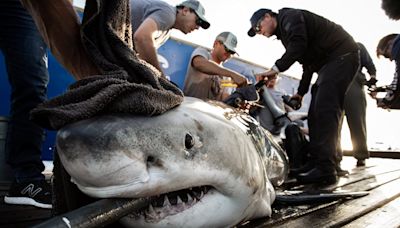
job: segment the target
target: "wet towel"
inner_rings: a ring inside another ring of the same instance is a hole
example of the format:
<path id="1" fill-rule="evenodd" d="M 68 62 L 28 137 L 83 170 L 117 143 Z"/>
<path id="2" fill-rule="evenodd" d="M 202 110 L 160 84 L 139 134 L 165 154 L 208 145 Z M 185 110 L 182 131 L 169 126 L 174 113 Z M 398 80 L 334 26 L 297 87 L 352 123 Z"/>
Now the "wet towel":
<path id="1" fill-rule="evenodd" d="M 84 78 L 71 85 L 65 93 L 41 104 L 31 112 L 32 119 L 41 126 L 49 129 L 56 130 L 68 124 L 81 120 L 104 114 L 123 113 L 129 113 L 147 115 L 159 115 L 183 102 L 183 94 L 181 90 L 162 76 L 158 70 L 144 61 L 138 59 L 133 49 L 132 33 L 130 19 L 129 0 L 91 0 L 86 3 L 81 29 L 82 41 L 86 50 L 103 74 Z"/>

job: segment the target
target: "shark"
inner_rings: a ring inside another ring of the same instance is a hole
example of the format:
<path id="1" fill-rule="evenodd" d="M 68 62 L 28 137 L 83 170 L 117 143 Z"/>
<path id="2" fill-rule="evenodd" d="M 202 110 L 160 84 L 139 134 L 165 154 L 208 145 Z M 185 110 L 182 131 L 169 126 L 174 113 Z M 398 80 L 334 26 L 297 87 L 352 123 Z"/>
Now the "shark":
<path id="1" fill-rule="evenodd" d="M 185 97 L 182 104 L 158 116 L 145 116 L 129 114 L 120 114 L 104 115 L 70 124 L 58 130 L 56 144 L 58 154 L 65 169 L 71 176 L 71 180 L 83 193 L 95 198 L 141 198 L 148 197 L 152 200 L 145 209 L 133 212 L 119 220 L 126 227 L 231 227 L 248 220 L 270 216 L 272 212 L 271 205 L 275 199 L 275 188 L 283 183 L 288 173 L 288 160 L 284 151 L 268 132 L 261 127 L 258 122 L 244 112 L 217 101 L 205 101 L 195 98 Z"/>

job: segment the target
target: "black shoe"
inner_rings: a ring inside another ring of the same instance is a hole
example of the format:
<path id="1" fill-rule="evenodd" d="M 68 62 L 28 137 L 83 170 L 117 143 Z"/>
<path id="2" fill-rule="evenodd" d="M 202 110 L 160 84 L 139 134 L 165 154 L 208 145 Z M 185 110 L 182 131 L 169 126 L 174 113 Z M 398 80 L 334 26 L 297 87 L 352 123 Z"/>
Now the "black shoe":
<path id="1" fill-rule="evenodd" d="M 336 172 L 338 177 L 341 177 L 349 175 L 349 171 L 345 170 L 343 170 L 340 166 L 339 164 L 337 167 L 336 165 Z"/>
<path id="2" fill-rule="evenodd" d="M 18 183 L 14 181 L 12 184 L 8 193 L 4 198 L 4 202 L 8 204 L 26 205 L 30 205 L 35 206 L 40 208 L 51 209 L 52 207 L 52 201 L 51 188 L 50 184 L 43 180 L 38 181 L 24 182 Z"/>
<path id="3" fill-rule="evenodd" d="M 356 166 L 359 167 L 367 166 L 366 165 L 365 159 L 358 159 L 357 162 Z"/>
<path id="4" fill-rule="evenodd" d="M 312 183 L 317 184 L 332 184 L 336 182 L 337 182 L 337 178 L 336 173 L 335 171 L 330 172 L 321 170 L 322 169 L 317 168 L 313 168 L 313 169 L 306 173 L 301 173 L 297 176 L 297 180 L 302 183 L 305 184 L 310 184 Z"/>
<path id="5" fill-rule="evenodd" d="M 292 176 L 296 176 L 301 173 L 305 173 L 308 172 L 314 168 L 315 168 L 314 164 L 310 162 L 309 162 L 304 165 L 298 168 L 296 168 L 290 169 L 290 173 Z"/>

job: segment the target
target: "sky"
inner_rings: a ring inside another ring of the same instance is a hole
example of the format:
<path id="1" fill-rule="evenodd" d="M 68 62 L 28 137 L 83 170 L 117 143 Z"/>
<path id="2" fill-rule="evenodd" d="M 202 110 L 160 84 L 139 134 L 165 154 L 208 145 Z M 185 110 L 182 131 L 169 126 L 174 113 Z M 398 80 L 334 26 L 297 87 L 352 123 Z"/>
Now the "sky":
<path id="1" fill-rule="evenodd" d="M 400 33 L 400 22 L 389 19 L 381 8 L 381 0 L 271 0 L 267 1 L 263 0 L 200 0 L 206 10 L 206 17 L 212 25 L 206 30 L 200 29 L 186 35 L 177 30 L 172 31 L 172 36 L 197 44 L 211 48 L 215 37 L 223 31 L 230 31 L 238 37 L 238 48 L 239 58 L 259 64 L 270 68 L 277 59 L 281 57 L 285 50 L 279 40 L 258 35 L 252 38 L 246 35 L 250 25 L 249 19 L 254 12 L 261 8 L 268 8 L 276 12 L 280 9 L 286 7 L 305 9 L 322 16 L 342 26 L 356 41 L 364 44 L 371 56 L 377 69 L 378 85 L 388 85 L 392 80 L 395 67 L 394 63 L 386 59 L 376 57 L 376 46 L 382 37 L 391 33 Z M 368 126 L 368 144 L 372 147 L 377 147 L 384 145 L 383 147 L 395 147 L 400 149 L 400 143 L 396 136 L 396 132 L 390 129 L 400 129 L 400 124 L 398 120 L 399 111 L 377 109 L 374 100 L 368 98 L 367 122 Z M 301 66 L 297 63 L 283 73 L 300 79 L 302 73 Z M 184 0 L 164 0 L 172 5 L 177 5 Z M 74 0 L 75 4 L 83 6 L 83 0 Z M 343 133 L 344 138 L 349 138 L 346 128 Z M 343 145 L 348 147 L 348 140 Z M 383 130 L 387 134 L 382 134 Z M 393 126 L 390 128 L 384 126 Z"/>

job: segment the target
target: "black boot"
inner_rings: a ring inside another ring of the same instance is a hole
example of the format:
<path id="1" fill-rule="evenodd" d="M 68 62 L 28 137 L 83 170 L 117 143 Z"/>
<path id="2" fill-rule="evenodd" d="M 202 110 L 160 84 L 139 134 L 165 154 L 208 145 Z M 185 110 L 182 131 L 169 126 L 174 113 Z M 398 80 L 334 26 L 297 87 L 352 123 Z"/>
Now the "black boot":
<path id="1" fill-rule="evenodd" d="M 299 174 L 308 172 L 314 168 L 315 168 L 315 167 L 314 163 L 310 162 L 309 162 L 304 165 L 298 168 L 296 168 L 290 169 L 290 174 L 293 176 L 297 176 Z"/>
<path id="2" fill-rule="evenodd" d="M 357 162 L 356 166 L 358 167 L 362 167 L 366 166 L 366 164 L 365 159 L 358 159 Z"/>
<path id="3" fill-rule="evenodd" d="M 323 170 L 317 167 L 316 167 L 305 173 L 301 173 L 297 176 L 297 180 L 302 183 L 305 184 L 312 184 L 310 183 L 317 184 L 332 184 L 337 182 L 337 175 L 335 170 L 331 171 Z"/>
<path id="4" fill-rule="evenodd" d="M 343 177 L 349 175 L 349 171 L 345 170 L 343 170 L 340 166 L 340 164 L 337 164 L 336 167 L 336 172 L 338 177 Z"/>

